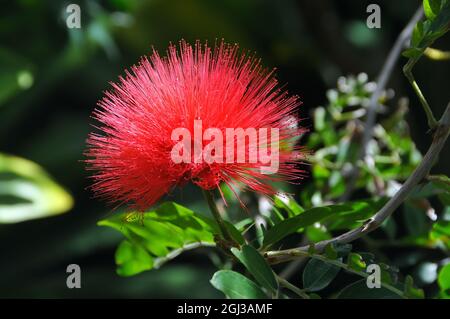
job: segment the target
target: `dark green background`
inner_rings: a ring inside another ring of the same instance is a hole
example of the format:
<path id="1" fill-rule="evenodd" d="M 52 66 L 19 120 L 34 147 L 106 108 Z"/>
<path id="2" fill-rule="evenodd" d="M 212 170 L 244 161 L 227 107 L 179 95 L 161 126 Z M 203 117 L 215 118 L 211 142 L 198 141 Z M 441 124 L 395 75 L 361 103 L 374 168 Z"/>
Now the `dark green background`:
<path id="1" fill-rule="evenodd" d="M 326 102 L 325 90 L 334 87 L 338 76 L 366 72 L 374 79 L 396 37 L 421 2 L 412 0 L 376 1 L 382 9 L 382 29 L 369 29 L 365 26 L 366 6 L 374 1 L 347 0 L 337 1 L 316 0 L 300 1 L 287 0 L 167 1 L 160 0 L 144 1 L 43 1 L 21 0 L 2 2 L 0 17 L 0 50 L 7 52 L 8 59 L 0 60 L 0 89 L 8 87 L 15 65 L 32 73 L 34 84 L 28 90 L 16 90 L 0 100 L 0 151 L 31 159 L 41 165 L 75 197 L 75 207 L 61 216 L 10 225 L 0 225 L 0 297 L 217 297 L 222 296 L 208 282 L 215 270 L 206 249 L 187 253 L 162 268 L 130 278 L 121 278 L 115 274 L 114 250 L 122 236 L 110 229 L 96 226 L 96 222 L 110 213 L 111 207 L 93 198 L 87 189 L 89 182 L 81 161 L 86 137 L 93 122 L 89 115 L 104 92 L 124 69 L 137 62 L 139 57 L 150 52 L 152 45 L 162 53 L 171 41 L 175 43 L 182 38 L 192 42 L 198 39 L 212 43 L 217 39 L 239 43 L 241 48 L 256 52 L 268 68 L 277 67 L 278 76 L 290 92 L 300 95 L 303 102 L 301 113 L 309 126 L 310 109 Z M 438 117 L 448 100 L 449 63 L 439 63 L 422 59 L 414 72 Z M 395 89 L 397 97 L 405 95 L 411 98 L 409 118 L 413 137 L 421 151 L 425 151 L 430 140 L 424 115 L 398 64 L 389 86 Z M 82 12 L 82 29 L 69 31 L 65 24 L 65 6 L 72 2 L 80 4 Z M 66 266 L 73 263 L 80 264 L 82 273 L 82 289 L 66 289 Z M 170 197 L 190 206 L 199 206 L 200 192 L 188 187 Z M 448 38 L 436 43 L 439 48 L 450 49 Z M 436 170 L 446 172 L 448 167 L 444 158 Z"/>

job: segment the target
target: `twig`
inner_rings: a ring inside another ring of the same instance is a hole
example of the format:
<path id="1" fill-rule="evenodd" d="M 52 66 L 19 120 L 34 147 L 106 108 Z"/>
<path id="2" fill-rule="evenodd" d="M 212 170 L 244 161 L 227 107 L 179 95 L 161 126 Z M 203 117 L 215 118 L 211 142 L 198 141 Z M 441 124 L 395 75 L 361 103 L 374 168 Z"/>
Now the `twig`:
<path id="1" fill-rule="evenodd" d="M 182 253 L 186 251 L 191 250 L 202 247 L 215 247 L 215 243 L 203 242 L 199 241 L 201 242 L 196 242 L 187 244 L 179 248 L 172 251 L 168 254 L 166 256 L 157 258 L 154 263 L 154 268 L 157 269 L 167 262 L 173 259 Z"/>
<path id="2" fill-rule="evenodd" d="M 361 227 L 354 229 L 334 238 L 316 243 L 314 247 L 316 251 L 321 251 L 328 245 L 332 243 L 349 243 L 378 228 L 404 201 L 408 195 L 419 182 L 426 177 L 437 159 L 441 151 L 444 146 L 450 132 L 450 102 L 446 108 L 442 116 L 434 133 L 432 143 L 420 164 L 397 192 L 375 215 L 364 223 Z M 265 254 L 270 263 L 280 263 L 296 259 L 300 255 L 304 255 L 304 252 L 309 250 L 309 245 L 296 248 L 277 251 L 270 251 Z"/>
<path id="3" fill-rule="evenodd" d="M 364 132 L 361 144 L 362 146 L 359 151 L 358 157 L 353 168 L 349 173 L 348 178 L 347 189 L 341 199 L 343 201 L 348 200 L 353 192 L 357 180 L 359 176 L 359 171 L 358 162 L 364 159 L 366 155 L 368 142 L 369 142 L 373 135 L 373 128 L 375 124 L 376 116 L 376 111 L 380 103 L 378 103 L 380 96 L 385 88 L 403 48 L 405 44 L 410 38 L 415 25 L 423 17 L 423 9 L 421 5 L 406 26 L 399 35 L 394 45 L 390 51 L 377 79 L 377 86 L 370 99 L 366 119 L 364 126 Z"/>
<path id="4" fill-rule="evenodd" d="M 418 59 L 416 58 L 410 58 L 404 67 L 403 71 L 409 82 L 416 94 L 424 110 L 427 117 L 428 125 L 430 129 L 434 129 L 437 125 L 437 122 L 429 105 L 413 76 L 412 72 L 413 66 L 417 63 Z"/>

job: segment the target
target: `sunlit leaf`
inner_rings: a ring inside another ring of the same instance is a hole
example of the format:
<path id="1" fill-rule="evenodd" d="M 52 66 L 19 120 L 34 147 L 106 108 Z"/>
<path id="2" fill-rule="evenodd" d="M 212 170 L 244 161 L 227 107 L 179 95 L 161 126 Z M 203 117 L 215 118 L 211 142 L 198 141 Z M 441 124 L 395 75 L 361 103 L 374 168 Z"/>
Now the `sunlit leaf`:
<path id="1" fill-rule="evenodd" d="M 450 263 L 448 263 L 439 271 L 438 278 L 438 282 L 441 292 L 441 297 L 443 298 L 450 299 Z"/>
<path id="2" fill-rule="evenodd" d="M 438 14 L 440 10 L 442 0 L 423 0 L 423 6 L 426 17 L 430 20 L 433 20 Z"/>
<path id="3" fill-rule="evenodd" d="M 203 246 L 214 246 L 214 234 L 218 233 L 217 225 L 211 220 L 201 215 L 195 213 L 187 208 L 172 202 L 166 202 L 153 211 L 142 213 L 135 213 L 136 218 L 129 218 L 130 213 L 116 214 L 107 219 L 103 220 L 98 223 L 101 226 L 109 226 L 121 232 L 127 239 L 127 244 L 122 244 L 118 249 L 116 256 L 116 261 L 118 265 L 118 273 L 121 275 L 133 275 L 141 271 L 150 269 L 157 268 L 165 262 L 175 257 L 185 250 L 191 249 Z M 132 264 L 131 271 L 126 271 L 123 264 L 127 265 Z M 121 258 L 117 259 L 117 256 L 123 256 L 125 251 L 127 258 Z M 149 255 L 150 259 L 144 256 L 143 250 Z M 138 246 L 131 249 L 129 245 Z"/>
<path id="4" fill-rule="evenodd" d="M 348 255 L 347 262 L 348 266 L 352 269 L 358 271 L 365 271 L 366 268 L 366 264 L 362 256 L 356 253 L 351 253 Z"/>
<path id="5" fill-rule="evenodd" d="M 135 245 L 131 244 L 128 240 L 124 240 L 119 246 L 116 251 L 115 256 L 117 267 L 117 273 L 122 276 L 129 276 L 134 275 L 146 270 L 150 270 L 153 266 L 153 259 L 145 249 L 139 245 Z"/>
<path id="6" fill-rule="evenodd" d="M 59 185 L 37 164 L 26 159 L 0 153 L 0 223 L 14 223 L 34 219 L 53 216 L 63 213 L 71 209 L 73 205 L 73 200 L 70 194 Z"/>

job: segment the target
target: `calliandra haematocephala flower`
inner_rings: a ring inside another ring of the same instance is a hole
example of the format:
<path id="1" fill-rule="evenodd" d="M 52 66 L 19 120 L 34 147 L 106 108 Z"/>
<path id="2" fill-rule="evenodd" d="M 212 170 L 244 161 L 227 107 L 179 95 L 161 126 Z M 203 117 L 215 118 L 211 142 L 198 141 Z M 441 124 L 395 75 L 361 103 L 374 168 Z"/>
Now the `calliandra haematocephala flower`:
<path id="1" fill-rule="evenodd" d="M 180 41 L 179 48 L 170 44 L 166 57 L 162 57 L 154 50 L 149 58 L 143 57 L 139 64 L 133 67 L 107 92 L 92 114 L 99 123 L 98 132 L 90 134 L 87 141 L 88 147 L 85 153 L 88 169 L 94 171 L 92 188 L 95 194 L 114 203 L 127 204 L 139 210 L 147 209 L 175 187 L 183 185 L 190 181 L 206 190 L 216 189 L 222 181 L 234 191 L 237 184 L 264 195 L 272 195 L 277 192 L 272 185 L 275 181 L 296 182 L 304 172 L 298 167 L 302 157 L 302 150 L 294 141 L 306 130 L 299 125 L 298 111 L 299 99 L 280 89 L 272 71 L 265 70 L 256 58 L 239 52 L 238 46 L 220 42 L 212 48 L 198 42 L 193 47 L 184 41 Z M 174 154 L 181 156 L 182 160 L 174 159 Z M 265 151 L 265 158 L 261 154 Z"/>

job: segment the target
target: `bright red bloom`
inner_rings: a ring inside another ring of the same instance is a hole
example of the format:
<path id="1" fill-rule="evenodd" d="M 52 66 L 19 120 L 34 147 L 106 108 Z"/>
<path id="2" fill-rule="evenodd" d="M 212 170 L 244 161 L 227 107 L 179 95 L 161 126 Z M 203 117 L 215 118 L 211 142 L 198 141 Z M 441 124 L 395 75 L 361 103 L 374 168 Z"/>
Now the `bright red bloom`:
<path id="1" fill-rule="evenodd" d="M 298 127 L 297 108 L 300 104 L 297 97 L 288 95 L 277 87 L 277 82 L 273 75 L 262 68 L 258 60 L 239 53 L 236 45 L 219 44 L 213 50 L 197 42 L 194 48 L 181 40 L 179 53 L 175 46 L 170 46 L 166 58 L 161 58 L 155 50 L 148 60 L 145 56 L 138 66 L 134 66 L 117 84 L 112 84 L 114 90 L 107 92 L 92 115 L 100 122 L 101 134 L 91 133 L 87 142 L 88 169 L 95 170 L 93 189 L 97 195 L 104 197 L 112 202 L 127 203 L 141 210 L 146 209 L 174 187 L 190 181 L 205 189 L 214 189 L 222 181 L 232 188 L 235 183 L 240 183 L 252 190 L 268 195 L 276 192 L 269 182 L 282 180 L 291 182 L 300 177 L 302 172 L 298 167 L 298 162 L 301 157 L 298 147 L 291 141 L 303 133 L 304 129 Z M 263 175 L 260 170 L 263 165 L 259 160 L 255 163 L 174 163 L 171 157 L 171 151 L 176 142 L 171 139 L 172 130 L 181 127 L 186 128 L 192 132 L 194 120 L 201 120 L 203 129 L 218 128 L 223 131 L 227 128 L 279 128 L 279 169 L 276 175 Z"/>

